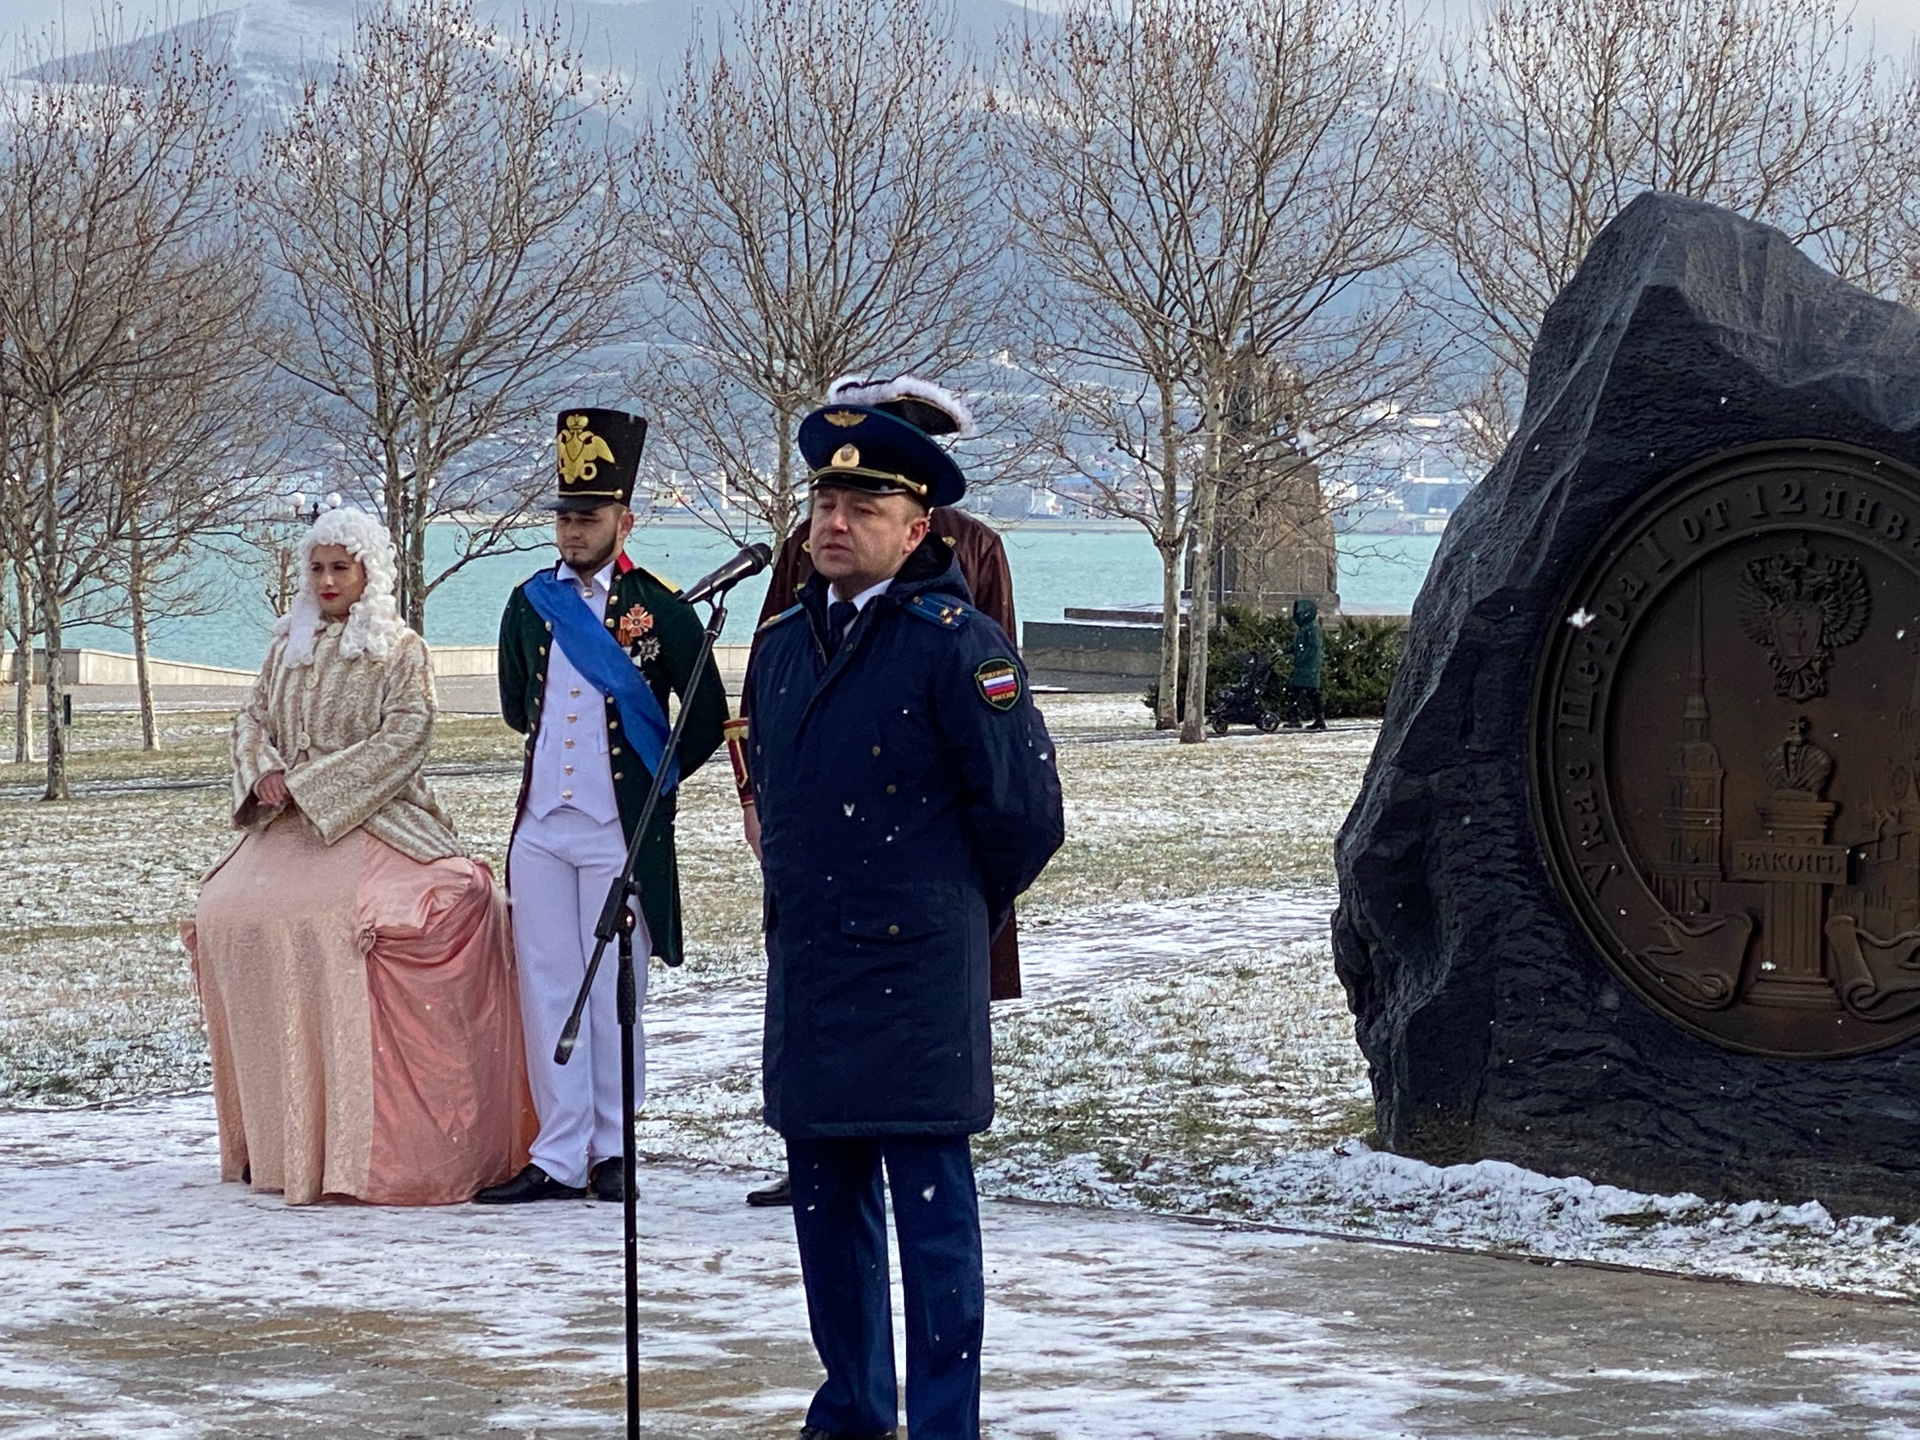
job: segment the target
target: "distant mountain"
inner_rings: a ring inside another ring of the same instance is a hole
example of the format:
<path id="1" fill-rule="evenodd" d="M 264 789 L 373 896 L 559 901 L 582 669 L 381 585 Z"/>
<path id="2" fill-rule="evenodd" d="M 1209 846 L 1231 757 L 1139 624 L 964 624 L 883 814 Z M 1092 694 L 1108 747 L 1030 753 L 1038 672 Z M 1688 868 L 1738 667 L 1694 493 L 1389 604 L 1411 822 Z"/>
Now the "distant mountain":
<path id="1" fill-rule="evenodd" d="M 644 91 L 671 79 L 694 36 L 724 34 L 742 0 L 564 0 L 561 8 L 588 57 L 632 79 Z M 245 0 L 213 10 L 211 18 L 248 87 L 267 93 L 291 91 L 305 67 L 328 64 L 351 37 L 356 6 L 353 0 Z M 997 35 L 1008 28 L 1048 24 L 1048 12 L 1006 0 L 957 0 L 953 7 L 956 36 L 985 51 Z M 516 23 L 523 7 L 520 0 L 477 0 L 480 18 L 502 26 Z M 124 9 L 128 30 L 154 25 L 158 4 L 133 2 Z M 90 49 L 88 31 L 75 21 L 67 37 L 74 53 Z"/>

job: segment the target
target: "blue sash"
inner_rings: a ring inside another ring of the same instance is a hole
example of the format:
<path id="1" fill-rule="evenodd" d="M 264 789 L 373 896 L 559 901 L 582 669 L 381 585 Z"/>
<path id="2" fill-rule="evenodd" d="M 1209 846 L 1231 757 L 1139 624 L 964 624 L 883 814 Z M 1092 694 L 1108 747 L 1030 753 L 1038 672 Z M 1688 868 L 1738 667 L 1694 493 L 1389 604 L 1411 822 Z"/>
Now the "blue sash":
<path id="1" fill-rule="evenodd" d="M 615 700 L 629 744 L 652 774 L 660 774 L 670 727 L 657 698 L 629 654 L 590 609 L 576 587 L 562 583 L 553 570 L 545 570 L 530 578 L 523 587 L 529 601 L 551 630 L 553 641 L 564 650 L 570 663 L 598 689 Z M 678 757 L 667 757 L 663 793 L 671 792 L 679 781 Z"/>

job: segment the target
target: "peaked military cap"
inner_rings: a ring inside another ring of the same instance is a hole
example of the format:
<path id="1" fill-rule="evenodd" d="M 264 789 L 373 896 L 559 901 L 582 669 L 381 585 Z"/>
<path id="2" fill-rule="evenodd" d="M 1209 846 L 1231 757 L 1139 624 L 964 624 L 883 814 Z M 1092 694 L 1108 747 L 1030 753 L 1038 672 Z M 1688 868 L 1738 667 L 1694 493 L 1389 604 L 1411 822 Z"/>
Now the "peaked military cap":
<path id="1" fill-rule="evenodd" d="M 629 505 L 648 426 L 646 418 L 605 408 L 575 407 L 559 412 L 556 437 L 557 494 L 545 507 L 554 511 L 588 512 L 608 504 Z"/>
<path id="2" fill-rule="evenodd" d="M 853 375 L 833 382 L 827 403 L 801 420 L 797 443 L 812 469 L 810 487 L 836 486 L 881 494 L 908 494 L 930 508 L 956 503 L 966 492 L 965 474 L 933 436 L 972 434 L 972 420 L 962 401 L 940 387 L 909 375 L 880 383 Z"/>

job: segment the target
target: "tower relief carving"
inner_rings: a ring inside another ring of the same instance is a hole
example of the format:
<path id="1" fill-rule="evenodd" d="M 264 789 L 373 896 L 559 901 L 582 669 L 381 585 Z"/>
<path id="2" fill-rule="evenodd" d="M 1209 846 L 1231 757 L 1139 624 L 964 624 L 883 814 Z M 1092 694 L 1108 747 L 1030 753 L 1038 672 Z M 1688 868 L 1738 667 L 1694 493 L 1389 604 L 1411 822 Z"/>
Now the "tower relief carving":
<path id="1" fill-rule="evenodd" d="M 1920 1030 L 1920 474 L 1888 458 L 1837 445 L 1805 443 L 1737 451 L 1686 469 L 1653 488 L 1614 528 L 1568 591 L 1536 681 L 1533 715 L 1535 812 L 1553 877 L 1596 950 L 1630 988 L 1674 1023 L 1732 1049 L 1812 1059 L 1891 1046 Z"/>

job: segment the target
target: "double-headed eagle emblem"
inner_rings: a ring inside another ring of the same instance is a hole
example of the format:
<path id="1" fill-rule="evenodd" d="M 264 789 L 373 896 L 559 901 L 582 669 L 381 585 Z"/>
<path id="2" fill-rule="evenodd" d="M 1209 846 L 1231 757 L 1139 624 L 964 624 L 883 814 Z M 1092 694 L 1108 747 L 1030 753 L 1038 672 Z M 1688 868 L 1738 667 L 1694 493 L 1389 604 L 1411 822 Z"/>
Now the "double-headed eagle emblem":
<path id="1" fill-rule="evenodd" d="M 1856 558 L 1829 555 L 1817 559 L 1803 542 L 1784 552 L 1748 562 L 1735 597 L 1741 624 L 1749 637 L 1767 649 L 1778 695 L 1800 702 L 1827 694 L 1827 669 L 1836 648 L 1856 641 L 1865 631 L 1870 609 L 1870 591 Z"/>
<path id="2" fill-rule="evenodd" d="M 607 442 L 588 428 L 588 417 L 581 414 L 570 414 L 564 417 L 563 427 L 556 437 L 560 478 L 565 483 L 593 482 L 597 475 L 597 461 L 615 462 L 616 457 Z"/>

